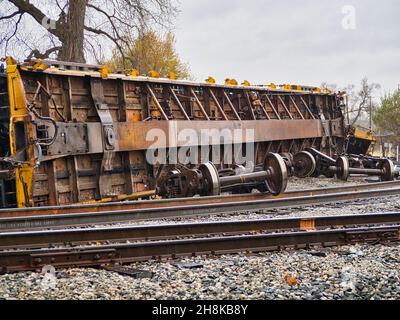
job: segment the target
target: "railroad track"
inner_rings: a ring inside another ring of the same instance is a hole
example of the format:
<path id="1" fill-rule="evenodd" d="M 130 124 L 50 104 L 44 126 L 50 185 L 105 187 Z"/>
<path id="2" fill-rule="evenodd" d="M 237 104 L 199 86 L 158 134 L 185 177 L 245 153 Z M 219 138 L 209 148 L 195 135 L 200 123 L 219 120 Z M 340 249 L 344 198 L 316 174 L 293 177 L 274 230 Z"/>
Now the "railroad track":
<path id="1" fill-rule="evenodd" d="M 0 272 L 13 272 L 39 269 L 46 265 L 53 265 L 54 267 L 93 266 L 128 263 L 137 261 L 198 255 L 216 255 L 241 252 L 262 252 L 291 247 L 296 249 L 314 246 L 332 246 L 365 242 L 400 241 L 400 213 L 386 213 L 382 214 L 357 215 L 284 219 L 279 219 L 164 225 L 140 226 L 125 228 L 92 228 L 77 230 L 59 230 L 28 232 L 0 233 Z M 91 245 L 95 241 L 97 245 Z"/>
<path id="2" fill-rule="evenodd" d="M 256 194 L 232 195 L 192 198 L 142 201 L 132 201 L 109 203 L 76 205 L 43 207 L 10 209 L 0 209 L 0 218 L 9 218 L 20 217 L 37 216 L 58 215 L 80 213 L 90 213 L 103 212 L 122 211 L 140 209 L 150 209 L 170 207 L 207 204 L 213 204 L 231 202 L 253 201 L 282 199 L 311 196 L 326 195 L 338 193 L 357 192 L 372 190 L 395 188 L 400 188 L 400 181 L 374 183 L 352 186 L 347 186 L 319 189 L 312 189 L 301 191 L 296 191 L 288 192 L 276 197 L 269 194 L 260 193 Z"/>
<path id="3" fill-rule="evenodd" d="M 396 183 L 375 184 L 344 188 L 336 188 L 321 190 L 311 190 L 288 194 L 284 197 L 265 197 L 258 195 L 230 197 L 224 197 L 215 202 L 210 198 L 188 199 L 154 202 L 146 202 L 146 208 L 93 212 L 60 214 L 14 217 L 0 218 L 0 231 L 23 230 L 28 231 L 49 228 L 60 228 L 110 224 L 143 221 L 199 216 L 207 216 L 245 212 L 289 208 L 293 209 L 305 206 L 310 206 L 333 203 L 400 195 L 400 184 Z"/>
<path id="4" fill-rule="evenodd" d="M 58 267 L 83 266 L 96 266 L 164 258 L 172 258 L 195 255 L 269 251 L 288 247 L 305 248 L 318 245 L 330 246 L 364 242 L 400 241 L 400 213 L 393 213 L 322 217 L 216 222 L 147 225 L 122 227 L 92 227 L 98 224 L 110 224 L 148 220 L 195 216 L 206 216 L 232 213 L 318 205 L 392 196 L 400 194 L 400 182 L 392 182 L 319 190 L 311 190 L 287 193 L 280 197 L 273 197 L 260 194 L 205 198 L 151 201 L 102 205 L 97 209 L 93 206 L 76 206 L 72 207 L 17 210 L 18 214 L 29 213 L 25 216 L 8 217 L 0 218 L 0 272 L 35 270 L 49 264 Z M 30 215 L 38 212 L 42 214 Z"/>

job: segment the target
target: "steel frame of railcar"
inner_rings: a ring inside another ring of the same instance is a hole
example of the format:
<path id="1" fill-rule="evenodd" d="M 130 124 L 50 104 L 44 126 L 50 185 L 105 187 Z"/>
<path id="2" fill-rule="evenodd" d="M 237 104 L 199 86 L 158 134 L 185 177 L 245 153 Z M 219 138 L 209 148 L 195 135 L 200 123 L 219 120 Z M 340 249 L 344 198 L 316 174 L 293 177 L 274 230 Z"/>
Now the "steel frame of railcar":
<path id="1" fill-rule="evenodd" d="M 255 133 L 254 140 L 242 143 L 255 143 L 255 160 L 261 164 L 267 152 L 284 153 L 296 153 L 308 147 L 313 147 L 328 154 L 343 153 L 345 134 L 344 118 L 338 95 L 331 93 L 277 89 L 258 86 L 234 86 L 104 73 L 102 68 L 85 65 L 57 62 L 29 62 L 20 64 L 8 57 L 6 77 L 7 91 L 3 80 L 2 91 L 8 94 L 9 119 L 2 119 L 4 125 L 9 127 L 9 154 L 2 154 L 3 181 L 6 173 L 15 180 L 15 186 L 6 192 L 16 192 L 15 206 L 24 207 L 73 204 L 123 195 L 131 195 L 153 189 L 158 168 L 146 162 L 146 151 L 153 144 L 145 139 L 150 130 L 161 129 L 169 136 L 176 136 L 178 131 L 189 128 L 200 131 L 205 128 L 218 129 L 253 129 Z M 168 139 L 163 147 L 167 149 L 183 147 L 179 142 Z M 14 166 L 12 171 L 4 167 Z"/>

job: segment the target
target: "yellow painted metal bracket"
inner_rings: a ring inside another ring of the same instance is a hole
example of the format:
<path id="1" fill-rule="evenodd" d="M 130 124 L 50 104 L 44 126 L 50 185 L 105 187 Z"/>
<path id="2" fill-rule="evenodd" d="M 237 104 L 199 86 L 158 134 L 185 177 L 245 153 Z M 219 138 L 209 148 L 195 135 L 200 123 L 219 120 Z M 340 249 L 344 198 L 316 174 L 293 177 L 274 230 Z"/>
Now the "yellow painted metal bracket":
<path id="1" fill-rule="evenodd" d="M 160 76 L 159 72 L 152 70 L 150 71 L 149 71 L 148 75 L 150 76 L 148 77 L 155 78 L 159 78 Z"/>
<path id="2" fill-rule="evenodd" d="M 103 79 L 107 79 L 110 73 L 110 68 L 109 70 L 108 66 L 104 65 L 101 68 L 100 73 Z"/>
<path id="3" fill-rule="evenodd" d="M 96 201 L 97 200 L 82 202 L 81 204 L 85 205 L 94 204 L 100 204 L 117 202 L 128 201 L 135 201 L 144 198 L 149 198 L 154 197 L 156 196 L 156 192 L 155 190 L 151 190 L 149 191 L 139 192 L 129 195 L 122 195 L 114 197 L 106 198 Z"/>
<path id="4" fill-rule="evenodd" d="M 10 137 L 11 157 L 14 158 L 22 150 L 16 150 L 19 143 L 18 139 L 25 139 L 26 143 L 26 148 L 25 152 L 26 156 L 26 161 L 16 169 L 16 190 L 18 207 L 29 207 L 33 206 L 33 196 L 32 185 L 35 166 L 34 145 L 33 147 L 34 133 L 31 116 L 28 111 L 26 97 L 23 82 L 16 61 L 10 57 L 6 57 L 7 69 L 6 68 L 10 110 Z M 22 137 L 18 129 L 17 133 L 17 128 L 24 128 L 24 134 Z"/>
<path id="5" fill-rule="evenodd" d="M 225 80 L 225 85 L 232 86 L 237 86 L 238 84 L 237 80 L 236 79 L 232 79 L 228 78 L 226 79 Z"/>
<path id="6" fill-rule="evenodd" d="M 138 70 L 134 69 L 132 69 L 130 73 L 130 76 L 134 77 L 138 77 L 140 75 Z"/>
<path id="7" fill-rule="evenodd" d="M 169 75 L 169 79 L 172 80 L 177 80 L 177 78 L 178 78 L 176 73 L 172 72 L 170 72 Z"/>
<path id="8" fill-rule="evenodd" d="M 205 83 L 212 84 L 216 84 L 216 81 L 213 77 L 209 76 L 211 77 L 207 77 L 209 78 L 205 80 L 207 82 Z"/>

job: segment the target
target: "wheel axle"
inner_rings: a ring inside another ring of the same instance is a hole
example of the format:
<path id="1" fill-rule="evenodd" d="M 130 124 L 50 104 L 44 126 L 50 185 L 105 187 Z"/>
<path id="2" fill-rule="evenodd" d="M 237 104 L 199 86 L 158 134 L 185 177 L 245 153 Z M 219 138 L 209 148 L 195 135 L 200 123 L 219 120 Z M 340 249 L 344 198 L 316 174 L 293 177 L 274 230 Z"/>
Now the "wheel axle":
<path id="1" fill-rule="evenodd" d="M 243 193 L 251 192 L 254 188 L 262 192 L 268 192 L 276 196 L 286 191 L 288 180 L 288 173 L 286 164 L 282 157 L 277 154 L 271 153 L 266 156 L 262 170 L 249 173 L 237 174 L 232 170 L 233 175 L 223 176 L 228 171 L 219 172 L 214 164 L 210 162 L 203 164 L 197 169 L 192 169 L 179 165 L 172 169 L 164 176 L 157 181 L 157 193 L 159 196 L 176 197 L 189 197 L 197 195 L 206 196 L 217 196 L 224 192 Z"/>
<path id="2" fill-rule="evenodd" d="M 377 169 L 356 168 L 352 168 L 351 169 L 349 159 L 343 156 L 338 158 L 336 162 L 336 166 L 330 166 L 328 171 L 335 173 L 340 180 L 347 181 L 351 174 L 359 174 L 373 176 L 379 176 L 382 181 L 394 181 L 396 173 L 395 167 L 392 161 L 388 159 L 382 159 Z"/>

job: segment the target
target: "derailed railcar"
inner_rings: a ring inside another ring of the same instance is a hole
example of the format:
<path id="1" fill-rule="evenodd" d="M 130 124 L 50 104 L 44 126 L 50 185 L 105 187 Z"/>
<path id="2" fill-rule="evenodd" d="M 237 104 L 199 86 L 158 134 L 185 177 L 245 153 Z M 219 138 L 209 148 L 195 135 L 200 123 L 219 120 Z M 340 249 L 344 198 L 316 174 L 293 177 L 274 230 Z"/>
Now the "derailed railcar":
<path id="1" fill-rule="evenodd" d="M 359 128 L 350 128 L 349 132 L 349 136 L 347 141 L 347 145 L 346 149 L 347 153 L 355 155 L 366 155 L 371 152 L 374 146 L 376 145 L 377 141 L 372 132 L 372 130 L 367 131 L 367 130 Z"/>
<path id="2" fill-rule="evenodd" d="M 268 153 L 293 154 L 311 147 L 330 155 L 344 153 L 346 133 L 343 114 L 343 99 L 334 93 L 308 87 L 251 86 L 247 82 L 241 85 L 230 82 L 223 86 L 210 82 L 202 83 L 137 76 L 134 72 L 130 75 L 109 74 L 106 67 L 48 61 L 29 61 L 19 64 L 8 57 L 6 71 L 0 78 L 1 160 L 1 177 L 0 182 L 2 207 L 29 207 L 71 204 L 112 199 L 137 198 L 150 196 L 155 188 L 160 171 L 160 165 L 147 162 L 146 152 L 154 146 L 154 141 L 148 138 L 149 131 L 157 129 L 166 133 L 167 140 L 160 147 L 167 150 L 181 148 L 186 144 L 170 137 L 177 137 L 179 132 L 186 129 L 196 130 L 200 133 L 201 129 L 252 129 L 255 135 L 249 140 L 243 139 L 243 146 L 248 143 L 255 143 L 254 157 L 256 164 L 263 164 Z M 223 169 L 229 165 L 222 160 L 218 168 Z M 210 144 L 221 144 L 210 139 Z"/>

